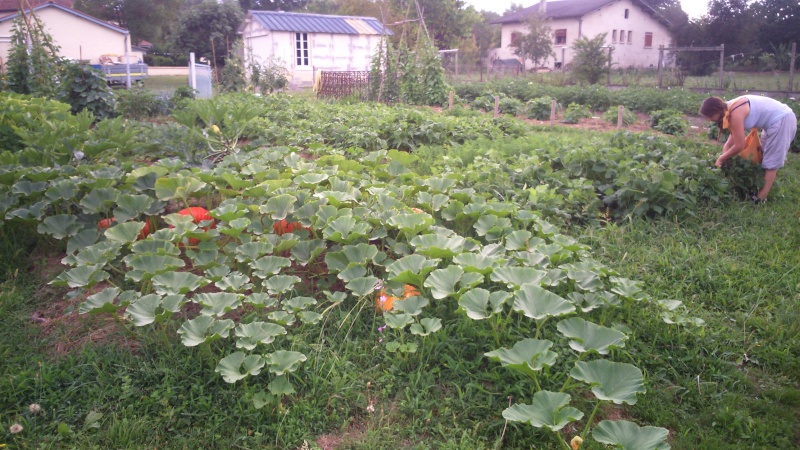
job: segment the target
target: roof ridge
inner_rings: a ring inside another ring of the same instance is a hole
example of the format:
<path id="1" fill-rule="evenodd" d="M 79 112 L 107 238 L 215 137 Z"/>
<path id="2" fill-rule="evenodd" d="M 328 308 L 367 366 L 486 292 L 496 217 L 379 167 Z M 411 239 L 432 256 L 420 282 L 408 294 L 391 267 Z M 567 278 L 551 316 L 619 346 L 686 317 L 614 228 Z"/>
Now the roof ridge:
<path id="1" fill-rule="evenodd" d="M 328 18 L 351 19 L 367 19 L 378 20 L 377 18 L 368 16 L 356 16 L 338 15 L 334 15 L 314 13 L 304 13 L 292 12 L 276 11 L 254 10 L 249 10 L 248 12 L 256 14 L 292 15 L 307 16 L 311 16 Z"/>

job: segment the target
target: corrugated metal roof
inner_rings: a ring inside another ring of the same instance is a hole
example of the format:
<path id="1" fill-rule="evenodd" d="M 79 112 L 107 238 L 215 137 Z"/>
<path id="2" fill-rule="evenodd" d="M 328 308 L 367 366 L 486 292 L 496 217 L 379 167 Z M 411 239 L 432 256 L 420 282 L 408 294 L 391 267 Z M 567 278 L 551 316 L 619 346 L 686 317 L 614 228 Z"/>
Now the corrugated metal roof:
<path id="1" fill-rule="evenodd" d="M 367 17 L 339 16 L 266 11 L 248 11 L 248 13 L 259 25 L 268 30 L 313 33 L 348 34 L 367 34 L 376 35 L 381 34 L 384 28 L 378 19 Z M 387 28 L 384 32 L 389 35 L 394 34 Z"/>
<path id="2" fill-rule="evenodd" d="M 559 19 L 580 17 L 619 0 L 561 0 L 559 1 L 546 1 L 545 17 L 551 19 Z M 540 11 L 540 2 L 537 1 L 534 5 L 509 14 L 493 21 L 491 23 L 495 24 L 512 23 L 519 23 L 524 22 L 532 13 Z M 670 24 L 663 16 L 645 1 L 641 0 L 632 0 L 634 4 L 638 6 L 645 12 L 649 14 L 656 20 L 667 26 Z"/>

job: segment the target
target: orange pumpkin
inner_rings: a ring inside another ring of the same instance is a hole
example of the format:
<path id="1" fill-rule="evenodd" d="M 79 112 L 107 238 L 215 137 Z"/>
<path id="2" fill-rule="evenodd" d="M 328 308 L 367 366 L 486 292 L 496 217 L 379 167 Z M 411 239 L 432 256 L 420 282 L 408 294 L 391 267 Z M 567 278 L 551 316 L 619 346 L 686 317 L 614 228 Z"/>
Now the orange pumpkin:
<path id="1" fill-rule="evenodd" d="M 375 301 L 376 305 L 376 310 L 379 312 L 383 312 L 392 310 L 394 301 L 398 298 L 387 294 L 385 290 L 381 290 L 376 293 Z"/>
<path id="2" fill-rule="evenodd" d="M 98 224 L 97 229 L 100 230 L 106 229 L 110 227 L 116 222 L 116 218 L 106 218 L 98 221 Z"/>
<path id="3" fill-rule="evenodd" d="M 404 287 L 404 299 L 414 296 L 420 296 L 421 294 L 419 290 L 414 286 L 407 283 Z"/>
<path id="4" fill-rule="evenodd" d="M 191 216 L 196 224 L 205 221 L 211 221 L 211 224 L 207 227 L 201 228 L 205 231 L 215 228 L 216 224 L 213 218 L 205 208 L 201 207 L 190 207 L 179 211 L 178 214 L 185 216 Z M 199 242 L 199 240 L 195 238 L 189 238 L 189 245 L 197 245 Z"/>
<path id="5" fill-rule="evenodd" d="M 273 226 L 274 232 L 280 236 L 286 233 L 292 233 L 297 230 L 310 230 L 304 227 L 301 223 L 297 221 L 293 222 L 292 223 L 285 219 L 276 222 Z"/>
<path id="6" fill-rule="evenodd" d="M 146 219 L 144 223 L 144 227 L 143 228 L 140 232 L 137 238 L 137 240 L 141 240 L 146 238 L 151 233 L 150 220 Z"/>

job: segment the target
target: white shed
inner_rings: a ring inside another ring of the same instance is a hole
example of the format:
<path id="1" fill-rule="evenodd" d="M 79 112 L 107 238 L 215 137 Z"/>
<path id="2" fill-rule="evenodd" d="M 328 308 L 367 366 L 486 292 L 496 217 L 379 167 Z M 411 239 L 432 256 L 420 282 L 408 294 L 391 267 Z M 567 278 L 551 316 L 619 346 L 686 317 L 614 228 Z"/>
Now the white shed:
<path id="1" fill-rule="evenodd" d="M 340 16 L 264 11 L 248 11 L 239 32 L 242 36 L 246 62 L 252 58 L 259 62 L 274 58 L 281 61 L 288 71 L 291 85 L 310 86 L 313 82 L 315 73 L 320 70 L 331 71 L 366 71 L 370 69 L 371 58 L 380 44 L 383 34 L 392 35 L 376 18 L 366 17 Z"/>

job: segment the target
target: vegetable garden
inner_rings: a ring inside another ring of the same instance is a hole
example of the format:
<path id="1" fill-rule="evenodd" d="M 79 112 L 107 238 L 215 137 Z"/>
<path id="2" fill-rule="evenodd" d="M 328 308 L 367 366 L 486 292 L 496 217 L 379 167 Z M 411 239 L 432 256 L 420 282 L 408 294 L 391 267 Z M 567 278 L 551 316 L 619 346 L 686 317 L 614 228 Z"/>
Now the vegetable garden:
<path id="1" fill-rule="evenodd" d="M 752 186 L 713 168 L 715 147 L 688 137 L 618 132 L 594 135 L 529 125 L 515 118 L 369 104 L 314 103 L 282 94 L 263 97 L 236 95 L 180 102 L 163 123 L 110 119 L 95 123 L 90 113 L 71 114 L 66 104 L 1 93 L 5 106 L 0 125 L 0 207 L 4 253 L 26 260 L 35 249 L 59 256 L 63 268 L 48 283 L 84 317 L 112 318 L 115 332 L 142 345 L 139 350 L 89 346 L 68 357 L 77 362 L 27 355 L 4 375 L 3 423 L 21 423 L 22 432 L 6 431 L 4 443 L 17 448 L 449 448 L 721 448 L 716 434 L 704 445 L 697 433 L 638 406 L 667 386 L 682 386 L 677 398 L 696 399 L 685 390 L 694 381 L 681 371 L 667 374 L 645 355 L 643 330 L 686 348 L 710 332 L 690 292 L 654 291 L 614 265 L 623 263 L 597 237 L 629 227 L 697 220 L 701 210 L 722 208 Z M 788 393 L 798 383 L 798 323 L 788 324 L 779 341 L 787 347 L 786 364 L 772 380 Z M 775 420 L 776 434 L 731 438 L 735 448 L 788 446 L 793 420 Z M 649 105 L 641 93 L 625 93 L 641 112 L 694 110 L 688 94 L 673 92 Z M 16 290 L 33 283 L 7 263 L 2 304 L 3 314 L 49 299 L 14 301 Z M 563 102 L 600 111 L 613 105 L 591 89 Z M 778 400 L 799 412 L 796 392 Z M 324 437 L 338 429 L 338 446 L 326 446 Z M 740 381 L 736 367 L 712 369 Z M 468 102 L 479 98 L 467 86 L 459 95 Z M 93 379 L 108 390 L 100 393 L 85 385 Z M 720 381 L 718 395 L 735 388 Z M 45 413 L 27 407 L 39 402 Z M 662 113 L 663 124 L 675 113 Z"/>

